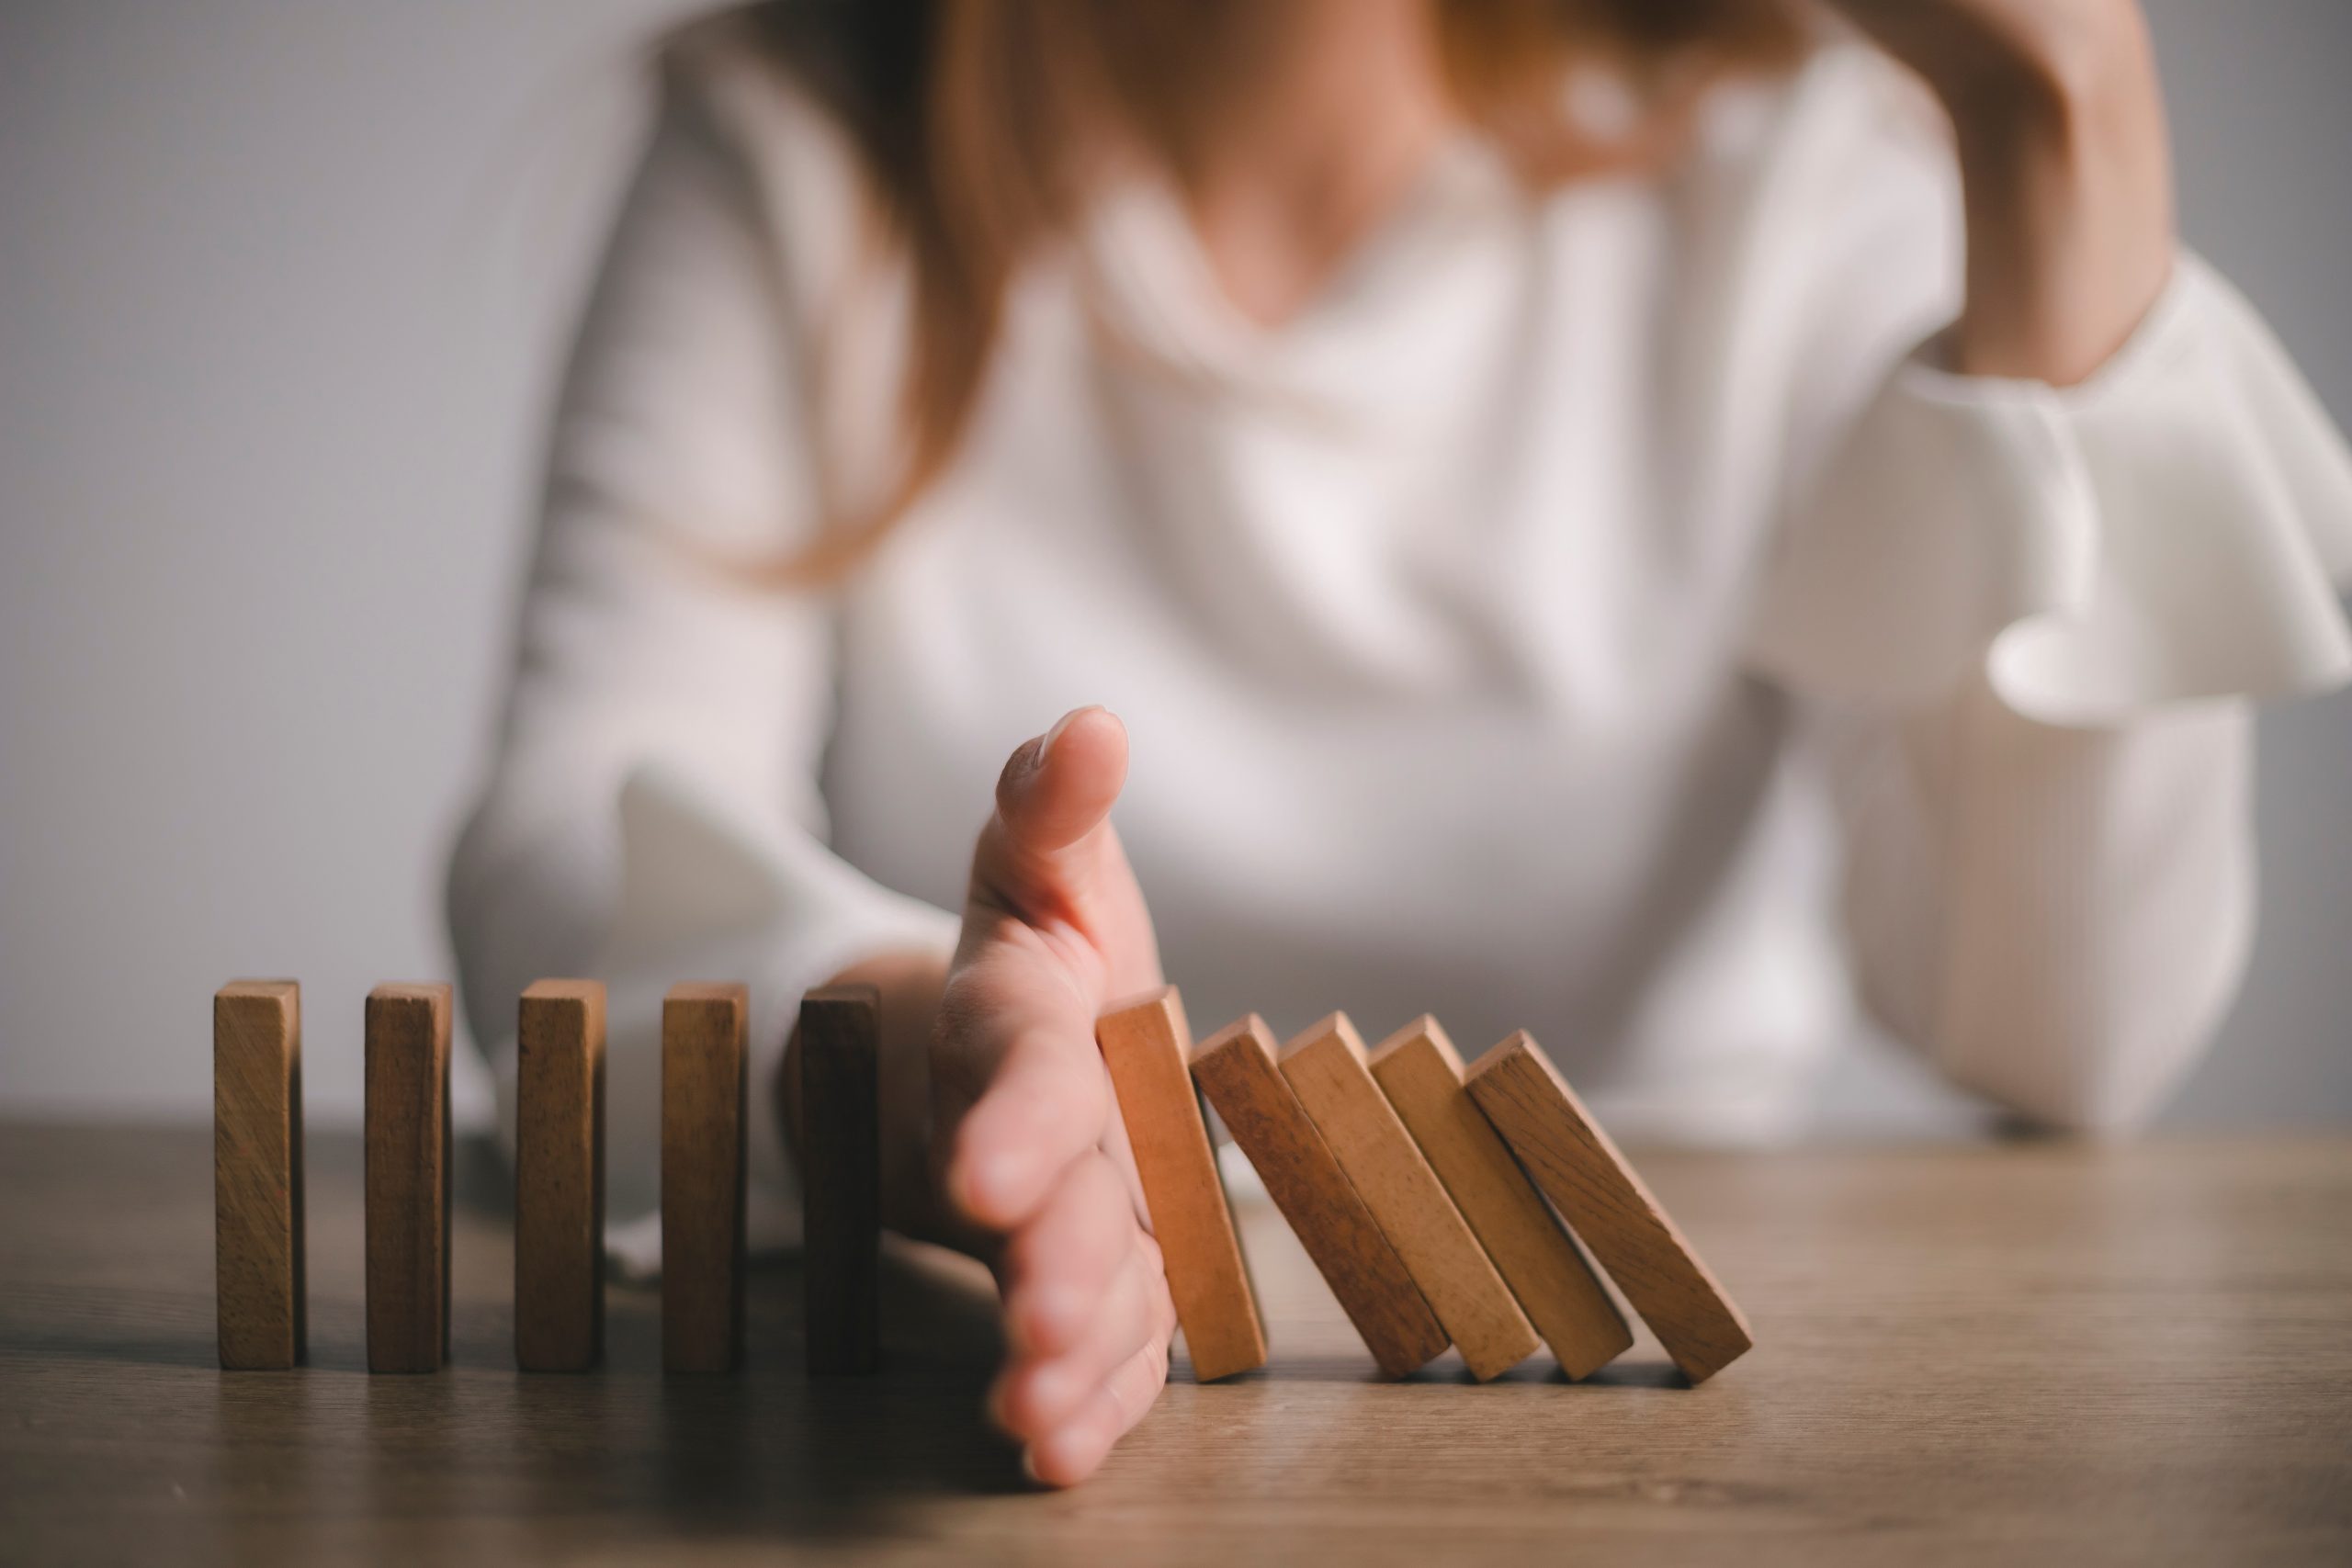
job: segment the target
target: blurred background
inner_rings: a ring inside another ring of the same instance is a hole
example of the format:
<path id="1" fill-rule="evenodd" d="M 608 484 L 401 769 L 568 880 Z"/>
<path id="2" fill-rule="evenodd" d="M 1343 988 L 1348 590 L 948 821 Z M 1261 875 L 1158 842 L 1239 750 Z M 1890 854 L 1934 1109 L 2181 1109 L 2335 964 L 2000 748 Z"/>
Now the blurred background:
<path id="1" fill-rule="evenodd" d="M 0 0 L 0 1114 L 121 1119 L 209 1115 L 209 993 L 235 975 L 295 975 L 304 983 L 307 1106 L 316 1124 L 357 1122 L 360 997 L 378 980 L 447 976 L 440 872 L 496 716 L 554 372 L 643 113 L 642 45 L 662 24 L 705 7 L 672 0 Z M 2185 231 L 2269 316 L 2340 423 L 2351 423 L 2352 6 L 2344 0 L 2151 0 L 2176 134 Z M 2177 1126 L 2352 1123 L 2352 697 L 2267 712 L 2262 742 L 2263 929 L 2248 987 L 2215 1052 L 2166 1116 Z M 1833 1085 L 1826 1122 L 1860 1132 L 1959 1125 L 1922 1076 L 1890 1055 L 1859 1055 Z M 488 1098 L 476 1072 L 460 1079 L 461 1112 L 482 1116 Z"/>

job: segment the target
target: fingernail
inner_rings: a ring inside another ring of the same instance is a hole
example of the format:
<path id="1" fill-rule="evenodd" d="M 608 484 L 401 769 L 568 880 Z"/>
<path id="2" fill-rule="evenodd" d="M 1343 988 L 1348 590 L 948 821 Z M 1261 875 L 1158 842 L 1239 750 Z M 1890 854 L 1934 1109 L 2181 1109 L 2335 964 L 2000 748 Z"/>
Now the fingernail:
<path id="1" fill-rule="evenodd" d="M 1040 760 L 1050 753 L 1057 740 L 1075 720 L 1083 715 L 1100 710 L 1099 705 L 1088 705 L 1069 711 L 1054 724 L 1045 735 L 1040 750 Z"/>
<path id="2" fill-rule="evenodd" d="M 1025 1445 L 1022 1450 L 1020 1462 L 1023 1472 L 1032 1483 L 1042 1485 L 1044 1483 L 1037 1470 L 1033 1448 Z"/>

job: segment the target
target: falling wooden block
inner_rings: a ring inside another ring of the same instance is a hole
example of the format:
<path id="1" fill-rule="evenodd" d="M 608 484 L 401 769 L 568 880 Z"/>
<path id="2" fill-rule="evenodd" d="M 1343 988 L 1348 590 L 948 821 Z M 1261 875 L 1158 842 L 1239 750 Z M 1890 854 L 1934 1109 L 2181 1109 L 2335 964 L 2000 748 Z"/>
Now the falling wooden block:
<path id="1" fill-rule="evenodd" d="M 1220 1032 L 1195 1050 L 1190 1063 L 1193 1077 L 1263 1179 L 1265 1187 L 1385 1374 L 1402 1378 L 1443 1352 L 1450 1341 L 1423 1295 L 1277 1066 L 1275 1044 L 1262 1020 L 1253 1014 Z"/>
<path id="2" fill-rule="evenodd" d="M 1573 1241 L 1464 1089 L 1463 1063 L 1436 1020 L 1424 1016 L 1384 1041 L 1370 1055 L 1371 1073 L 1498 1270 L 1568 1376 L 1581 1380 L 1631 1347 L 1632 1331 Z"/>
<path id="3" fill-rule="evenodd" d="M 813 1374 L 868 1373 L 878 1365 L 879 1179 L 878 991 L 869 985 L 824 987 L 807 993 L 799 1015 L 808 1371 Z"/>
<path id="4" fill-rule="evenodd" d="M 1483 1381 L 1497 1377 L 1538 1349 L 1537 1334 L 1366 1066 L 1363 1043 L 1344 1013 L 1333 1013 L 1295 1038 L 1281 1052 L 1280 1070 L 1475 1376 Z"/>
<path id="5" fill-rule="evenodd" d="M 365 1038 L 366 1313 L 368 1368 L 373 1372 L 436 1371 L 448 1357 L 450 1152 L 448 1101 L 451 989 L 447 984 L 380 985 L 367 998 Z"/>
<path id="6" fill-rule="evenodd" d="M 1265 1331 L 1188 1065 L 1191 1039 L 1180 996 L 1173 986 L 1115 1005 L 1097 1020 L 1096 1035 L 1117 1100 L 1195 1380 L 1210 1382 L 1264 1365 L 1267 1356 Z"/>
<path id="7" fill-rule="evenodd" d="M 522 994 L 518 1008 L 514 1226 L 514 1348 L 518 1367 L 532 1371 L 586 1371 L 601 1359 L 603 1339 L 604 1126 L 605 991 L 596 981 L 551 979 L 536 982 Z"/>
<path id="8" fill-rule="evenodd" d="M 222 987 L 214 997 L 215 1166 L 218 1355 L 224 1370 L 277 1370 L 296 1367 L 306 1359 L 306 1330 L 300 989 L 294 981 L 238 981 Z"/>
<path id="9" fill-rule="evenodd" d="M 662 1018 L 662 1198 L 663 1364 L 671 1372 L 724 1372 L 741 1364 L 744 1333 L 748 993 L 742 985 L 684 983 L 673 987 L 665 1000 Z"/>
<path id="10" fill-rule="evenodd" d="M 1513 1035 L 1471 1068 L 1465 1082 L 1478 1106 L 1693 1384 L 1702 1382 L 1750 1348 L 1752 1337 L 1741 1314 L 1540 1048 L 1524 1032 Z"/>

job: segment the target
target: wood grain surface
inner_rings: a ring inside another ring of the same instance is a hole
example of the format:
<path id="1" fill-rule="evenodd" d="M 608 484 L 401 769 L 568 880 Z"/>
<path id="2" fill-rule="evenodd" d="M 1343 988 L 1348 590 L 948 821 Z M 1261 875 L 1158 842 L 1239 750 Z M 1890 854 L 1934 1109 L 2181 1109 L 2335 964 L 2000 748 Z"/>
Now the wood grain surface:
<path id="1" fill-rule="evenodd" d="M 659 1292 L 613 1288 L 605 1366 L 586 1377 L 531 1378 L 511 1367 L 509 1184 L 491 1150 L 459 1145 L 453 1365 L 434 1379 L 366 1374 L 360 1142 L 333 1128 L 311 1134 L 311 1365 L 225 1376 L 215 1367 L 209 1131 L 198 1125 L 96 1130 L 0 1124 L 0 1560 L 12 1563 L 623 1564 L 1213 1563 L 1227 1568 L 1329 1562 L 1387 1568 L 1543 1562 L 1872 1568 L 1882 1564 L 2327 1565 L 2352 1559 L 2352 1139 L 1853 1149 L 1730 1155 L 1634 1151 L 1650 1187 L 1745 1296 L 1765 1337 L 1733 1375 L 1690 1390 L 1649 1339 L 1581 1384 L 1539 1359 L 1476 1385 L 1450 1354 L 1401 1383 L 1374 1378 L 1351 1328 L 1279 1214 L 1255 1198 L 1237 1202 L 1272 1341 L 1267 1370 L 1201 1387 L 1181 1373 L 1089 1486 L 1039 1495 L 978 1413 L 997 1352 L 991 1285 L 978 1265 L 892 1242 L 885 1254 L 884 1372 L 849 1383 L 804 1375 L 797 1262 L 753 1269 L 748 1357 L 736 1376 L 664 1377 Z"/>
<path id="2" fill-rule="evenodd" d="M 1540 1342 L 1530 1322 L 1398 1116 L 1370 1075 L 1362 1038 L 1343 1013 L 1331 1013 L 1283 1046 L 1280 1069 L 1408 1269 L 1475 1377 L 1490 1380 L 1535 1352 Z"/>
<path id="3" fill-rule="evenodd" d="M 306 1325 L 300 987 L 294 981 L 252 980 L 225 985 L 214 998 L 215 1153 L 214 1159 L 218 1356 L 223 1370 L 282 1370 L 300 1364 L 305 1355 Z"/>
<path id="4" fill-rule="evenodd" d="M 1267 1354 L 1264 1328 L 1188 1063 L 1193 1043 L 1177 988 L 1168 987 L 1114 1004 L 1097 1020 L 1096 1037 L 1115 1094 L 1194 1376 L 1202 1382 L 1216 1381 L 1264 1365 Z"/>
<path id="5" fill-rule="evenodd" d="M 1480 1059 L 1465 1078 L 1474 1100 L 1693 1384 L 1703 1382 L 1748 1350 L 1754 1340 L 1744 1316 L 1626 1160 L 1532 1038 L 1521 1031 Z"/>
<path id="6" fill-rule="evenodd" d="M 451 987 L 447 984 L 383 984 L 369 993 L 365 1009 L 365 1106 L 367 1153 L 368 1324 L 370 1370 L 379 1372 L 431 1372 L 444 1365 L 449 1348 L 449 1068 Z"/>
<path id="7" fill-rule="evenodd" d="M 799 1012 L 807 1348 L 808 1370 L 813 1374 L 867 1374 L 878 1367 L 878 1253 L 880 1235 L 879 993 L 872 985 L 844 985 L 808 992 Z"/>
<path id="8" fill-rule="evenodd" d="M 1467 1093 L 1462 1060 L 1437 1020 L 1425 1016 L 1403 1027 L 1371 1052 L 1371 1073 L 1566 1375 L 1581 1380 L 1632 1347 L 1634 1334 L 1579 1249 Z"/>
<path id="9" fill-rule="evenodd" d="M 745 1318 L 745 1223 L 748 1114 L 748 990 L 743 985 L 688 982 L 673 987 L 665 999 L 662 1017 L 661 1201 L 662 1237 L 662 1309 L 664 1368 L 672 1372 L 723 1372 L 734 1370 L 741 1360 Z"/>
<path id="10" fill-rule="evenodd" d="M 1194 1078 L 1260 1177 L 1385 1374 L 1395 1378 L 1408 1375 L 1448 1349 L 1448 1338 L 1415 1281 L 1279 1069 L 1275 1043 L 1262 1020 L 1250 1014 L 1198 1046 L 1190 1062 Z"/>
<path id="11" fill-rule="evenodd" d="M 516 1077 L 514 1352 L 518 1368 L 539 1371 L 585 1371 L 602 1354 L 604 1304 L 605 992 L 603 984 L 592 980 L 544 979 L 528 987 L 519 998 Z"/>

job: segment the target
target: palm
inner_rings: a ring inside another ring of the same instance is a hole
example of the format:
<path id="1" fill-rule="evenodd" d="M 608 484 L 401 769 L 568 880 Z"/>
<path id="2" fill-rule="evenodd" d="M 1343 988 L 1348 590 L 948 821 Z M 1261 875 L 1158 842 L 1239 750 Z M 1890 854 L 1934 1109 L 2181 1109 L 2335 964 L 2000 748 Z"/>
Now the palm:
<path id="1" fill-rule="evenodd" d="M 1041 1479 L 1065 1484 L 1084 1477 L 1145 1411 L 1163 1382 L 1173 1315 L 1157 1248 L 1142 1223 L 1133 1164 L 1091 1029 L 1106 1000 L 1158 983 L 1159 969 L 1148 914 L 1106 815 L 1125 774 L 1125 732 L 1109 715 L 1087 709 L 1015 754 L 999 785 L 997 808 L 977 851 L 962 938 L 942 998 L 931 1063 L 937 1189 L 992 1259 L 1004 1292 L 1008 1359 L 991 1402 L 998 1421 L 1027 1445 L 1027 1461 Z"/>

